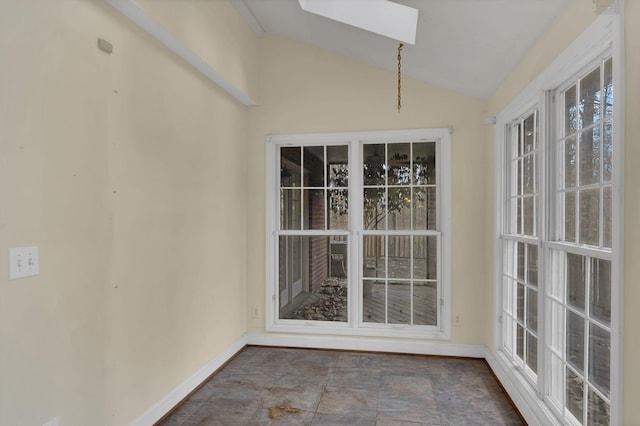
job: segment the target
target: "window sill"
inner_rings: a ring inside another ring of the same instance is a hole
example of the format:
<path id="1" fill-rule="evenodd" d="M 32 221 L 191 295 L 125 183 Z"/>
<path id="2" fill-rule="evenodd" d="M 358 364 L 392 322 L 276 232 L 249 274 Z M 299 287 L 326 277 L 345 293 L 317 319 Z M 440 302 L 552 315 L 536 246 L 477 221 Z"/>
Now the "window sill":
<path id="1" fill-rule="evenodd" d="M 400 326 L 367 326 L 353 327 L 346 323 L 336 323 L 305 321 L 292 321 L 289 323 L 277 323 L 267 324 L 266 329 L 269 332 L 303 334 L 315 334 L 328 335 L 351 336 L 373 337 L 396 338 L 439 340 L 450 340 L 450 331 L 439 330 L 435 327 L 424 327 L 424 329 L 418 329 L 414 326 L 410 327 Z"/>

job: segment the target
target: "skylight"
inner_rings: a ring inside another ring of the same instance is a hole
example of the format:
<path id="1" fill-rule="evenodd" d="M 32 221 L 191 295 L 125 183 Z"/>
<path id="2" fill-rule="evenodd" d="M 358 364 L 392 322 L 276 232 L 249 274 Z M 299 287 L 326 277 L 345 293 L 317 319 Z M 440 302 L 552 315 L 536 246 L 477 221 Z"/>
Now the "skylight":
<path id="1" fill-rule="evenodd" d="M 386 0 L 298 0 L 302 9 L 309 12 L 387 37 L 406 43 L 414 45 L 416 36 L 418 13 L 417 9 Z"/>

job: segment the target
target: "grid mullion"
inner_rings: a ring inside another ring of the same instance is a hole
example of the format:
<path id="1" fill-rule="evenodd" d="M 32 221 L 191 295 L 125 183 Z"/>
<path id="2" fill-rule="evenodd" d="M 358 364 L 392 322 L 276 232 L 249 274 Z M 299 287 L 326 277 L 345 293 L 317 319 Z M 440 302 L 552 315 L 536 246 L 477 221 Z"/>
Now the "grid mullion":
<path id="1" fill-rule="evenodd" d="M 323 193 L 324 199 L 324 213 L 323 211 L 324 219 L 324 229 L 327 230 L 329 229 L 329 219 L 330 201 L 328 195 L 328 188 L 329 184 L 328 167 L 329 169 L 327 150 L 328 152 L 327 146 L 323 146 L 323 165 L 324 189 Z"/>
<path id="2" fill-rule="evenodd" d="M 584 319 L 584 334 L 583 338 L 584 342 L 584 355 L 583 363 L 584 367 L 583 378 L 584 381 L 583 386 L 583 424 L 587 424 L 588 402 L 588 384 L 590 381 L 589 366 L 590 320 L 589 322 L 590 312 L 590 300 L 591 272 L 591 257 L 585 255 L 585 296 Z"/>

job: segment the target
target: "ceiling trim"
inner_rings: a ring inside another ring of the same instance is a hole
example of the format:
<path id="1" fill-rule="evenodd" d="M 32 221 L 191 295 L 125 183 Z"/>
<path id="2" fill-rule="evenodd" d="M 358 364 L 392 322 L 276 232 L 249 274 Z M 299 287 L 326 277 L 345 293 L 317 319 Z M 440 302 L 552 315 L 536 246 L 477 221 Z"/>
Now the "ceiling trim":
<path id="1" fill-rule="evenodd" d="M 130 0 L 106 0 L 109 4 L 128 18 L 184 60 L 207 78 L 220 87 L 241 103 L 248 106 L 258 105 L 252 98 L 235 86 L 221 74 L 186 46 Z"/>
<path id="2" fill-rule="evenodd" d="M 231 0 L 232 4 L 247 24 L 253 31 L 256 35 L 260 36 L 264 34 L 265 30 L 246 4 L 244 0 Z"/>

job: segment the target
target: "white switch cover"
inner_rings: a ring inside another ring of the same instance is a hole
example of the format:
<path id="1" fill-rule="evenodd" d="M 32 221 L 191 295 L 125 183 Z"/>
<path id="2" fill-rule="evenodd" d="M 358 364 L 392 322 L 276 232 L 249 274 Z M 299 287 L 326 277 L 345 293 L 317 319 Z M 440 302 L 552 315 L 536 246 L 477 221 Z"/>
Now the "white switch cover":
<path id="1" fill-rule="evenodd" d="M 25 277 L 34 276 L 39 274 L 39 264 L 38 247 L 19 247 L 17 248 L 9 248 L 9 279 L 12 280 Z"/>

